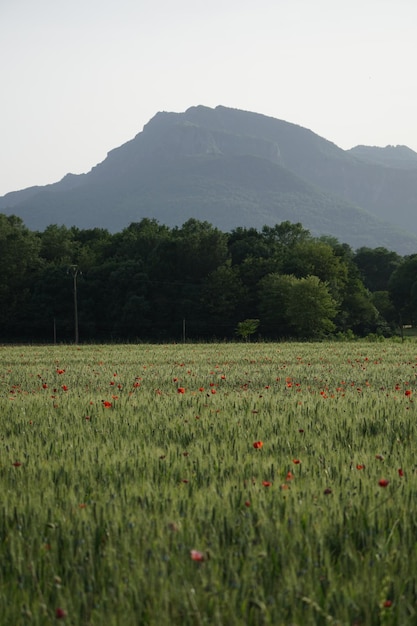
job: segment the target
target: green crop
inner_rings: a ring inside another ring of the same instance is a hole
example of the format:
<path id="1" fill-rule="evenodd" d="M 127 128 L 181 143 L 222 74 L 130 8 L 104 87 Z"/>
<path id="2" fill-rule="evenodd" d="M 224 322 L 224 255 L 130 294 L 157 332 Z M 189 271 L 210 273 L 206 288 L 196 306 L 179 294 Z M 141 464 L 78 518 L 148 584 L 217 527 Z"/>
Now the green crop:
<path id="1" fill-rule="evenodd" d="M 402 626 L 417 624 L 417 416 L 416 407 L 417 343 L 335 343 L 1 347 L 0 364 L 0 625 L 11 626 L 64 623 L 79 626 L 321 625 L 368 626 L 387 624 Z"/>

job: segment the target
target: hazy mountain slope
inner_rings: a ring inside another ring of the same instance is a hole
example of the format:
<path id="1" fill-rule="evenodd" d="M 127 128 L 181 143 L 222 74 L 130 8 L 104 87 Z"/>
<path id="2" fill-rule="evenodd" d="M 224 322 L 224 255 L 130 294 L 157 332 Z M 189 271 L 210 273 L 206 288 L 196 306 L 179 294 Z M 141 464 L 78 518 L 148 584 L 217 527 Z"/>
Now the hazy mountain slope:
<path id="1" fill-rule="evenodd" d="M 170 226 L 181 224 L 190 217 L 209 221 L 223 230 L 229 230 L 237 226 L 253 226 L 259 228 L 286 220 L 299 221 L 314 234 L 331 234 L 355 247 L 366 245 L 371 247 L 384 246 L 404 254 L 417 251 L 417 225 L 414 235 L 402 231 L 395 226 L 412 227 L 400 218 L 401 210 L 391 211 L 397 221 L 396 226 L 380 219 L 388 198 L 395 207 L 399 181 L 410 195 L 407 206 L 413 206 L 414 172 L 366 162 L 302 127 L 254 113 L 219 107 L 215 109 L 199 106 L 182 113 L 158 113 L 135 138 L 110 152 L 105 160 L 85 175 L 68 175 L 59 183 L 10 193 L 0 199 L 0 211 L 20 215 L 30 229 L 41 230 L 52 223 L 88 228 L 98 226 L 116 231 L 143 217 L 153 217 Z M 409 184 L 401 177 L 411 175 Z M 377 207 L 373 216 L 368 210 Z M 387 181 L 391 181 L 391 190 L 387 189 Z"/>
<path id="2" fill-rule="evenodd" d="M 417 170 L 417 153 L 406 146 L 398 145 L 397 146 L 375 147 L 361 145 L 355 147 L 348 151 L 352 155 L 364 161 L 401 169 L 407 169 Z"/>

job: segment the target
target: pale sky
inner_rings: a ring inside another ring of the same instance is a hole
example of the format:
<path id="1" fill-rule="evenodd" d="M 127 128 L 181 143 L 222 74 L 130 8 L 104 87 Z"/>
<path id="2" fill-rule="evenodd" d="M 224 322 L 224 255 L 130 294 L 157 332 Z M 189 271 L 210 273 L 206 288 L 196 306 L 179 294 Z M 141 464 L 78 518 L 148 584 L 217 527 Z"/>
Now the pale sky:
<path id="1" fill-rule="evenodd" d="M 381 146 L 403 144 L 417 151 L 417 0 L 155 0 L 0 0 L 0 195 L 33 185 L 42 185 L 58 181 L 67 173 L 84 173 L 105 159 L 107 152 L 133 138 L 158 111 L 182 111 L 199 104 L 213 107 L 221 105 L 257 112 L 304 126 L 346 150 L 358 144 Z"/>

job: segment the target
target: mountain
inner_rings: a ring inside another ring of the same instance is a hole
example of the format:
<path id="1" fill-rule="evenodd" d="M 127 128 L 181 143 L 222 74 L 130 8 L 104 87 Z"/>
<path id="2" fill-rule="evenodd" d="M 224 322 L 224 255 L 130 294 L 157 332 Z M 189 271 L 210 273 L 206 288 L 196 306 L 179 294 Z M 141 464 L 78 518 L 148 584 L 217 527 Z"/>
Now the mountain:
<path id="1" fill-rule="evenodd" d="M 219 106 L 214 109 L 198 105 L 180 113 L 160 112 L 155 115 L 135 138 L 110 152 L 105 160 L 86 174 L 65 176 L 59 183 L 9 193 L 0 198 L 0 212 L 18 215 L 32 230 L 42 230 L 50 224 L 76 225 L 80 228 L 103 227 L 115 232 L 148 216 L 170 226 L 180 225 L 191 217 L 209 222 L 227 232 L 240 225 L 259 228 L 288 220 L 301 223 L 315 235 L 332 235 L 356 248 L 383 246 L 403 254 L 417 253 L 417 153 L 403 146 L 380 149 L 361 146 L 345 151 L 306 128 L 260 114 Z"/>
<path id="2" fill-rule="evenodd" d="M 406 146 L 396 145 L 398 146 L 393 146 L 389 145 L 383 148 L 381 147 L 373 147 L 360 145 L 349 150 L 349 153 L 369 163 L 375 163 L 393 168 L 417 170 L 417 153 Z"/>

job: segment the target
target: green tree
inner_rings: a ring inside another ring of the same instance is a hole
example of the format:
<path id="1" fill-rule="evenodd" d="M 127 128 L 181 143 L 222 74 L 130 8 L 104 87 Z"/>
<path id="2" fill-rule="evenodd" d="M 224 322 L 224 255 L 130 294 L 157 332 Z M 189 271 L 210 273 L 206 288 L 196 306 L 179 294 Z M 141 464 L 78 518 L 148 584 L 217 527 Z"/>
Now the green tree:
<path id="1" fill-rule="evenodd" d="M 288 309 L 290 294 L 293 287 L 297 280 L 297 278 L 291 275 L 283 275 L 276 273 L 271 273 L 262 278 L 259 284 L 258 296 L 259 298 L 259 307 L 260 327 L 263 333 L 275 337 L 286 337 L 292 334 L 292 325 Z"/>
<path id="2" fill-rule="evenodd" d="M 336 302 L 332 297 L 328 285 L 316 276 L 309 276 L 294 281 L 289 292 L 287 308 L 287 314 L 289 318 L 291 326 L 298 337 L 307 338 L 316 338 L 321 337 L 334 331 L 336 327 L 333 321 L 337 313 L 337 307 Z"/>
<path id="3" fill-rule="evenodd" d="M 202 293 L 202 317 L 204 317 L 206 326 L 215 334 L 230 334 L 240 316 L 247 291 L 242 282 L 237 267 L 231 266 L 231 262 L 226 262 L 209 274 L 204 282 Z"/>
<path id="4" fill-rule="evenodd" d="M 354 273 L 350 275 L 343 291 L 343 297 L 340 306 L 340 311 L 337 317 L 337 323 L 340 330 L 344 332 L 350 329 L 357 335 L 365 335 L 375 331 L 378 324 L 378 312 L 372 301 L 370 292 L 366 289 L 358 275 Z"/>
<path id="5" fill-rule="evenodd" d="M 383 247 L 372 249 L 365 247 L 361 247 L 356 253 L 353 260 L 360 272 L 364 284 L 371 292 L 388 290 L 389 281 L 393 272 L 401 265 L 401 258 L 396 252 L 390 251 Z"/>
<path id="6" fill-rule="evenodd" d="M 297 243 L 293 246 L 288 255 L 284 267 L 284 272 L 288 274 L 293 274 L 298 278 L 304 278 L 308 276 L 317 276 L 322 282 L 326 282 L 334 298 L 339 301 L 348 278 L 348 268 L 342 257 L 337 255 L 336 250 L 330 245 L 323 241 L 315 239 L 309 239 Z"/>
<path id="7" fill-rule="evenodd" d="M 0 276 L 0 333 L 4 336 L 15 335 L 19 333 L 27 337 L 30 332 L 30 291 L 42 266 L 39 256 L 40 242 L 38 235 L 28 230 L 21 219 L 15 216 L 6 216 L 0 213 L 0 265 L 2 269 Z"/>
<path id="8" fill-rule="evenodd" d="M 397 313 L 398 321 L 399 325 L 410 324 L 414 326 L 417 322 L 417 254 L 405 257 L 403 261 L 392 274 L 389 281 L 388 290 Z"/>
<path id="9" fill-rule="evenodd" d="M 273 252 L 268 242 L 266 241 L 265 236 L 254 228 L 250 228 L 238 227 L 231 232 L 228 238 L 228 247 L 231 260 L 233 265 L 240 265 L 248 258 L 268 258 L 272 256 Z"/>
<path id="10" fill-rule="evenodd" d="M 244 341 L 249 341 L 250 336 L 254 334 L 257 330 L 259 326 L 260 320 L 258 319 L 247 319 L 238 323 L 236 330 L 236 335 L 242 338 L 246 340 Z"/>
<path id="11" fill-rule="evenodd" d="M 40 256 L 49 263 L 54 263 L 57 265 L 69 265 L 77 262 L 77 255 L 80 245 L 74 241 L 74 231 L 64 226 L 50 225 L 40 234 L 41 244 Z"/>

